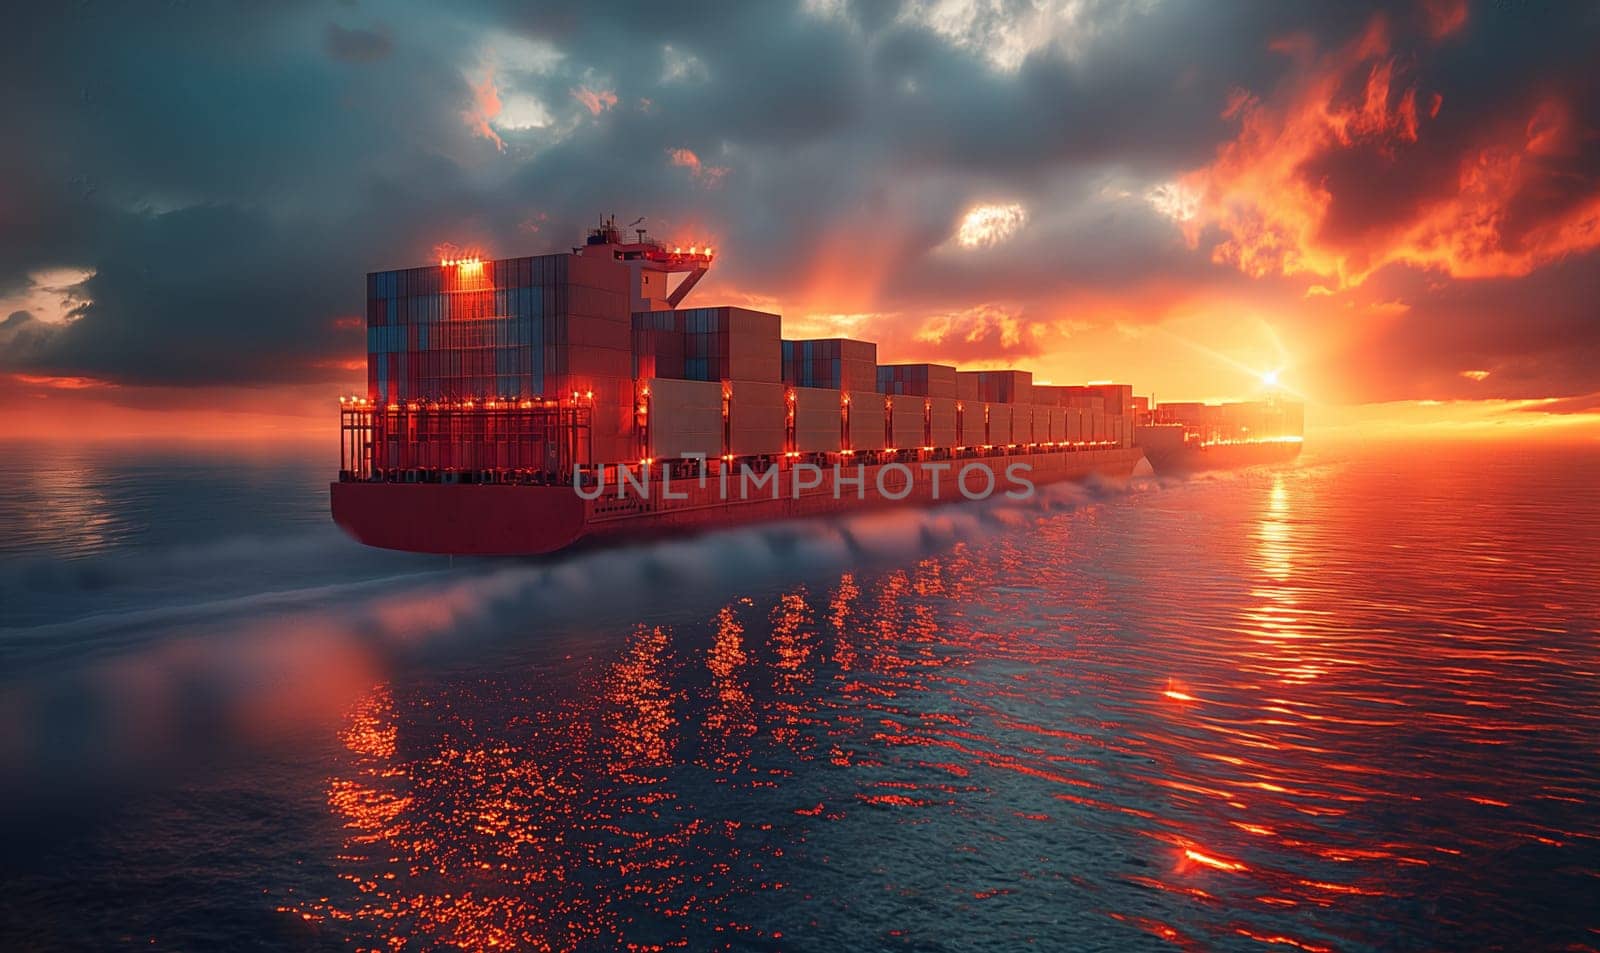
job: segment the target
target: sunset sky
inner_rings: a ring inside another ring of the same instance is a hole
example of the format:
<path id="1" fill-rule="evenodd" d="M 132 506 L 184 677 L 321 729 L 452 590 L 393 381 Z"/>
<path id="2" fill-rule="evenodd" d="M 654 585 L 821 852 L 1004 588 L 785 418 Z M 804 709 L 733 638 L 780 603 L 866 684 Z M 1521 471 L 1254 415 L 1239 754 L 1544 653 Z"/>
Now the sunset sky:
<path id="1" fill-rule="evenodd" d="M 363 273 L 430 262 L 445 242 L 498 258 L 566 250 L 601 213 L 646 220 L 658 237 L 716 246 L 719 262 L 690 300 L 780 311 L 788 337 L 843 335 L 879 341 L 881 359 L 1024 367 L 1053 382 L 1117 379 L 1164 400 L 1251 397 L 1268 371 L 1310 402 L 1313 426 L 1600 433 L 1600 6 L 1427 0 L 1388 5 L 1158 2 L 810 2 L 786 8 L 754 3 L 636 5 L 624 16 L 596 3 L 47 5 L 11 11 L 1 57 L 0 278 L 0 436 L 54 432 L 295 435 L 331 428 L 333 395 L 364 389 Z"/>

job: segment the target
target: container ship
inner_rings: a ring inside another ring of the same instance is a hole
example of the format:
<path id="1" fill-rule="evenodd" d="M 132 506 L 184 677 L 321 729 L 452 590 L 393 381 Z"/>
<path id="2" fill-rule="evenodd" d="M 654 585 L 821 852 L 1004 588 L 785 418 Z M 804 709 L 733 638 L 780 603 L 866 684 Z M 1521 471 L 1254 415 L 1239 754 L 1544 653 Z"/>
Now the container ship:
<path id="1" fill-rule="evenodd" d="M 453 255 L 427 266 L 367 275 L 368 380 L 366 394 L 341 398 L 341 464 L 330 494 L 333 518 L 351 537 L 376 547 L 436 554 L 538 555 L 585 542 L 638 538 L 890 506 L 1029 494 L 1038 484 L 1099 476 L 1124 479 L 1145 463 L 1135 439 L 1135 401 L 1129 384 L 1036 385 L 1029 370 L 962 370 L 944 364 L 879 364 L 875 343 L 846 339 L 784 340 L 778 315 L 743 308 L 681 306 L 714 262 L 713 248 L 670 246 L 637 229 L 629 236 L 610 218 L 568 253 L 496 260 Z"/>
<path id="2" fill-rule="evenodd" d="M 1303 441 L 1303 403 L 1276 398 L 1267 400 L 1216 404 L 1177 402 L 1136 409 L 1135 443 L 1143 450 L 1155 472 L 1163 474 L 1181 474 L 1291 461 L 1300 453 Z"/>

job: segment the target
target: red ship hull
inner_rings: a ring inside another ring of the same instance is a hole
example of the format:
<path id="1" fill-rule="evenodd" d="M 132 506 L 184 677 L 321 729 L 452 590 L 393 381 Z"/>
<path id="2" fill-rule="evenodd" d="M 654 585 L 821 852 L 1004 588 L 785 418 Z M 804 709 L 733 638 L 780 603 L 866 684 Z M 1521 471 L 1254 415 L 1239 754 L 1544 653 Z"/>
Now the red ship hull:
<path id="1" fill-rule="evenodd" d="M 794 470 L 779 471 L 776 483 L 756 488 L 742 499 L 736 482 L 730 495 L 724 493 L 713 475 L 703 489 L 693 480 L 671 486 L 672 499 L 663 499 L 658 485 L 647 499 L 630 490 L 623 500 L 613 485 L 598 498 L 586 501 L 572 487 L 419 483 L 337 482 L 330 485 L 333 520 L 357 541 L 377 547 L 423 553 L 462 555 L 539 555 L 564 549 L 580 542 L 630 540 L 659 535 L 695 533 L 748 524 L 857 512 L 867 509 L 962 501 L 953 471 L 974 463 L 987 464 L 997 476 L 995 494 L 1015 488 L 1005 480 L 1006 468 L 1021 463 L 1029 467 L 1025 477 L 1035 485 L 1093 477 L 1125 478 L 1133 474 L 1145 457 L 1137 447 L 940 461 L 954 468 L 944 472 L 935 497 L 933 481 L 921 474 L 908 483 L 899 472 L 886 472 L 881 493 L 878 472 L 893 464 L 865 467 L 861 486 L 854 485 L 855 468 L 845 468 L 846 481 L 835 487 L 833 470 L 822 470 L 819 485 L 794 488 Z M 976 479 L 969 488 L 975 493 L 982 487 Z"/>

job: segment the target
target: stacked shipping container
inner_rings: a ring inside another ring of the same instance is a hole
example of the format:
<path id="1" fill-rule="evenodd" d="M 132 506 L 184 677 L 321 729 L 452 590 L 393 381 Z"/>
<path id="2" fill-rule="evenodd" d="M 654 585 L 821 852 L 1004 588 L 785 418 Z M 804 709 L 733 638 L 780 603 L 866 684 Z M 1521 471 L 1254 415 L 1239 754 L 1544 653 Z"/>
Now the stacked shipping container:
<path id="1" fill-rule="evenodd" d="M 549 319 L 564 312 L 568 304 L 566 255 L 553 255 L 448 267 L 436 266 L 372 273 L 367 276 L 368 394 L 381 404 L 422 400 L 449 400 L 493 396 L 533 398 L 545 395 L 547 357 L 566 342 L 555 335 L 560 325 Z"/>
<path id="2" fill-rule="evenodd" d="M 952 366 L 922 363 L 914 364 L 879 365 L 877 369 L 877 391 L 887 395 L 910 395 L 953 399 L 957 397 L 957 370 Z"/>
<path id="3" fill-rule="evenodd" d="M 738 307 L 716 307 L 642 312 L 632 314 L 634 364 L 637 375 L 707 381 L 738 380 L 777 382 L 781 380 L 780 316 Z"/>
<path id="4" fill-rule="evenodd" d="M 1011 404 L 1032 402 L 1032 372 L 1000 369 L 999 371 L 963 371 L 958 375 L 976 383 L 966 385 L 968 392 L 973 394 L 973 398 L 990 403 Z"/>
<path id="5" fill-rule="evenodd" d="M 551 471 L 550 460 L 603 463 L 649 458 L 774 456 L 789 450 L 800 453 L 1125 441 L 1134 400 L 1125 384 L 1079 388 L 1033 387 L 1031 372 L 1013 370 L 966 372 L 941 364 L 876 365 L 876 345 L 845 338 L 781 341 L 779 315 L 731 307 L 630 312 L 630 266 L 607 256 L 562 254 L 371 273 L 368 277 L 369 396 L 392 417 L 375 423 L 375 465 L 453 467 L 526 467 Z M 1225 422 L 1214 407 L 1195 411 L 1209 433 L 1266 433 L 1288 427 L 1283 411 L 1231 410 Z M 486 417 L 482 425 L 433 421 L 426 414 L 511 406 L 536 412 L 523 421 Z M 582 445 L 556 434 L 563 421 L 581 421 Z"/>
<path id="6" fill-rule="evenodd" d="M 827 339 L 785 340 L 781 342 L 782 364 L 782 381 L 793 386 L 839 390 L 850 392 L 870 392 L 877 389 L 877 344 L 840 338 Z"/>
<path id="7" fill-rule="evenodd" d="M 627 302 L 627 270 L 612 263 L 570 255 L 456 263 L 368 274 L 368 395 L 379 407 L 494 400 L 572 399 L 594 409 L 580 456 L 605 459 L 629 452 L 632 384 Z M 375 436 L 375 467 L 396 466 L 400 443 L 440 441 L 446 438 L 440 431 L 417 435 L 388 432 Z M 494 442 L 526 444 L 533 436 L 515 437 L 503 427 L 484 439 Z M 406 457 L 425 459 L 439 454 L 420 448 Z M 492 448 L 477 456 L 492 460 L 507 455 Z M 522 445 L 518 457 L 540 458 Z M 456 460 L 463 452 L 442 454 Z"/>
<path id="8" fill-rule="evenodd" d="M 1150 414 L 1156 424 L 1179 424 L 1204 442 L 1232 442 L 1276 439 L 1302 436 L 1304 405 L 1298 401 L 1273 400 L 1242 402 L 1214 405 L 1195 402 L 1175 402 L 1158 404 Z"/>

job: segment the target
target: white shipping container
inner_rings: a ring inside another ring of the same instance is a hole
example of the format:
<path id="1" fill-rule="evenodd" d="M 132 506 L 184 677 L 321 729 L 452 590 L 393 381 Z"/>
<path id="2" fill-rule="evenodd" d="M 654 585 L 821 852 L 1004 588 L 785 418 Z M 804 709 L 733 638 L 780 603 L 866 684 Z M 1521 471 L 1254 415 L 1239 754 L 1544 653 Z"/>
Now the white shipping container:
<path id="1" fill-rule="evenodd" d="M 863 452 L 885 449 L 885 401 L 884 396 L 869 392 L 859 392 L 850 397 L 849 421 L 850 449 Z"/>
<path id="2" fill-rule="evenodd" d="M 718 382 L 652 379 L 647 381 L 650 411 L 648 419 L 649 455 L 656 459 L 675 459 L 703 453 L 710 460 L 722 455 L 722 385 Z"/>
<path id="3" fill-rule="evenodd" d="M 726 383 L 731 395 L 729 401 L 729 453 L 735 456 L 773 455 L 784 452 L 787 423 L 786 387 L 778 382 L 735 380 Z"/>
<path id="4" fill-rule="evenodd" d="M 915 449 L 924 446 L 925 430 L 924 398 L 915 396 L 901 395 L 893 400 L 891 420 L 891 447 L 895 449 Z"/>
<path id="5" fill-rule="evenodd" d="M 795 450 L 801 452 L 832 452 L 840 449 L 841 435 L 841 392 L 837 390 L 803 387 L 795 387 L 794 391 L 795 399 Z"/>
<path id="6" fill-rule="evenodd" d="M 1055 443 L 1063 443 L 1066 439 L 1066 415 L 1067 411 L 1063 408 L 1058 406 L 1049 408 L 1050 428 L 1051 435 L 1050 440 Z"/>
<path id="7" fill-rule="evenodd" d="M 1081 408 L 1069 407 L 1066 411 L 1066 439 L 1069 443 L 1078 444 L 1085 441 L 1084 430 L 1084 421 L 1085 413 Z"/>

